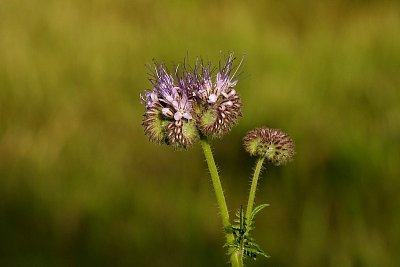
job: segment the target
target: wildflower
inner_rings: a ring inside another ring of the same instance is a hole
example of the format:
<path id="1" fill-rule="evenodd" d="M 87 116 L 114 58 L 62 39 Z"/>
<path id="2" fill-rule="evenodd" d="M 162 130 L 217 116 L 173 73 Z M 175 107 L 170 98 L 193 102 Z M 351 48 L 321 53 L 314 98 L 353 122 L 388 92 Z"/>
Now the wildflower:
<path id="1" fill-rule="evenodd" d="M 295 147 L 294 143 L 290 137 L 285 133 L 278 129 L 262 128 L 257 128 L 249 132 L 248 132 L 244 138 L 244 144 L 245 150 L 253 156 L 265 157 L 269 161 L 275 165 L 282 165 L 286 163 L 292 159 L 295 153 Z"/>
<path id="2" fill-rule="evenodd" d="M 174 78 L 162 64 L 155 64 L 154 72 L 149 80 L 153 86 L 153 90 L 147 90 L 141 97 L 142 101 L 145 105 L 145 111 L 143 123 L 145 133 L 152 142 L 171 145 L 177 148 L 187 148 L 196 142 L 199 136 L 195 123 L 191 114 L 192 110 L 192 105 L 188 97 L 186 88 L 181 86 L 177 86 Z M 176 69 L 175 74 L 179 79 Z"/>
<path id="3" fill-rule="evenodd" d="M 206 136 L 215 137 L 219 137 L 230 131 L 232 127 L 236 124 L 237 120 L 241 115 L 241 103 L 240 98 L 234 88 L 237 83 L 235 76 L 240 66 L 241 62 L 233 74 L 231 74 L 233 67 L 234 58 L 232 52 L 226 60 L 217 73 L 213 81 L 212 76 L 211 63 L 204 64 L 202 60 L 198 60 L 192 72 L 185 71 L 184 79 L 183 83 L 195 100 L 195 104 L 194 111 L 197 124 L 201 132 Z"/>

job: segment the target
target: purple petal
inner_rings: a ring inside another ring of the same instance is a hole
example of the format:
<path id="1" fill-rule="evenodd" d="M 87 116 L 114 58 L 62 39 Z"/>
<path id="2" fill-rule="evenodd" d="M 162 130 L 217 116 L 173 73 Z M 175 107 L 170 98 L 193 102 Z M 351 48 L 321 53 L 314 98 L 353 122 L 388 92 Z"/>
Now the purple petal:
<path id="1" fill-rule="evenodd" d="M 183 116 L 181 112 L 179 111 L 177 111 L 174 115 L 174 119 L 177 121 L 181 119 Z"/>
<path id="2" fill-rule="evenodd" d="M 172 111 L 168 108 L 163 108 L 162 110 L 162 114 L 163 114 L 168 117 L 172 117 L 173 115 Z"/>
<path id="3" fill-rule="evenodd" d="M 186 112 L 183 114 L 183 117 L 189 120 L 193 119 L 192 115 L 190 113 Z"/>
<path id="4" fill-rule="evenodd" d="M 211 94 L 208 98 L 207 102 L 211 104 L 215 103 L 217 100 L 217 95 L 213 94 Z"/>

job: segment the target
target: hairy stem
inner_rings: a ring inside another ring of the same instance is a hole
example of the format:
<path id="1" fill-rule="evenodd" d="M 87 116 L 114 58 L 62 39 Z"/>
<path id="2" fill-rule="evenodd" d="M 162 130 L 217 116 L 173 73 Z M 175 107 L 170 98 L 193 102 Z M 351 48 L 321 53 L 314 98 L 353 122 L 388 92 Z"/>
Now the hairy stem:
<path id="1" fill-rule="evenodd" d="M 265 158 L 264 157 L 260 157 L 257 162 L 254 172 L 252 180 L 250 192 L 247 206 L 246 213 L 246 220 L 247 226 L 250 222 L 250 219 L 253 208 L 254 201 L 256 192 L 259 175 L 261 171 L 263 163 Z"/>
<path id="2" fill-rule="evenodd" d="M 230 259 L 232 267 L 243 267 L 243 255 L 241 251 L 237 250 L 235 250 L 231 255 Z"/>
<path id="3" fill-rule="evenodd" d="M 201 140 L 201 144 L 207 163 L 210 173 L 214 190 L 216 195 L 217 201 L 221 216 L 224 229 L 230 227 L 229 214 L 226 203 L 223 191 L 218 172 L 213 156 L 211 148 L 207 138 L 203 137 Z M 230 260 L 233 267 L 243 267 L 242 254 L 238 251 L 234 251 L 230 249 L 231 256 Z M 225 233 L 227 242 L 228 244 L 233 242 L 234 240 L 233 234 L 229 233 Z"/>

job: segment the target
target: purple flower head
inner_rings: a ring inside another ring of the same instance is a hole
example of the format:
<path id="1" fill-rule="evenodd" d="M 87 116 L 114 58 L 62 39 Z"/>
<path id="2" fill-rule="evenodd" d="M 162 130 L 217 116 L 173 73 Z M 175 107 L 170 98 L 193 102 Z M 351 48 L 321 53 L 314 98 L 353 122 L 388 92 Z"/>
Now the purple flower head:
<path id="1" fill-rule="evenodd" d="M 150 140 L 160 143 L 170 144 L 177 148 L 186 148 L 194 143 L 198 138 L 197 130 L 191 114 L 192 110 L 192 105 L 188 95 L 188 90 L 184 87 L 182 82 L 183 78 L 178 75 L 178 66 L 173 75 L 167 70 L 163 64 L 154 63 L 154 68 L 151 72 L 149 80 L 153 86 L 153 90 L 146 90 L 141 97 L 142 103 L 145 104 L 146 110 L 143 123 L 145 130 L 145 134 L 149 136 Z"/>
<path id="2" fill-rule="evenodd" d="M 236 94 L 236 92 L 233 88 L 236 86 L 237 82 L 235 76 L 242 62 L 240 62 L 234 73 L 231 75 L 233 68 L 234 57 L 232 52 L 225 61 L 224 65 L 219 67 L 219 70 L 216 75 L 214 81 L 212 79 L 212 72 L 210 64 L 204 65 L 202 63 L 196 68 L 201 68 L 201 72 L 197 75 L 200 81 L 200 86 L 197 87 L 197 96 L 210 104 L 216 103 L 218 99 L 228 99 L 232 96 Z"/>
<path id="3" fill-rule="evenodd" d="M 168 73 L 167 69 L 161 64 L 155 64 L 154 72 L 150 81 L 155 89 L 145 91 L 145 97 L 141 97 L 147 108 L 159 103 L 162 107 L 162 114 L 177 121 L 181 120 L 183 118 L 190 120 L 192 119 L 192 115 L 190 113 L 192 108 L 191 104 L 188 100 L 187 91 L 185 87 L 175 85 L 174 77 Z"/>
<path id="4" fill-rule="evenodd" d="M 182 68 L 176 67 L 172 74 L 163 64 L 154 63 L 149 79 L 154 89 L 145 91 L 141 99 L 146 108 L 143 124 L 145 128 L 145 134 L 149 136 L 152 141 L 169 144 L 185 148 L 197 141 L 199 137 L 198 130 L 206 136 L 215 137 L 220 137 L 231 129 L 241 115 L 241 101 L 234 88 L 237 84 L 236 75 L 241 63 L 235 70 L 233 66 L 235 58 L 231 52 L 219 65 L 218 71 L 212 68 L 210 62 L 205 63 L 199 58 L 192 68 L 184 62 Z"/>
<path id="5" fill-rule="evenodd" d="M 194 68 L 184 74 L 185 80 L 185 86 L 191 96 L 195 99 L 200 111 L 196 116 L 199 128 L 205 136 L 219 137 L 228 132 L 233 126 L 241 115 L 241 105 L 240 98 L 234 88 L 237 83 L 236 75 L 242 61 L 238 65 L 235 70 L 233 65 L 235 58 L 231 52 L 225 60 L 220 62 L 218 70 L 215 75 L 210 63 L 204 64 L 203 60 L 197 60 Z"/>

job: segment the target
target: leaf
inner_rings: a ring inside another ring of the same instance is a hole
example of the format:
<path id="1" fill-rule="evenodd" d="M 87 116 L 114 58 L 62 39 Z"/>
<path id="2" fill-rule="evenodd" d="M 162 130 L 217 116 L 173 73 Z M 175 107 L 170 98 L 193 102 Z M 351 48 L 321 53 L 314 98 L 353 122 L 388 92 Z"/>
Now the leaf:
<path id="1" fill-rule="evenodd" d="M 251 214 L 251 216 L 250 221 L 252 225 L 254 221 L 254 219 L 256 214 L 266 207 L 270 205 L 268 204 L 262 204 L 254 208 Z"/>
<path id="2" fill-rule="evenodd" d="M 235 224 L 225 227 L 225 232 L 233 235 L 235 239 L 231 242 L 225 244 L 225 247 L 233 248 L 237 251 L 241 251 L 244 257 L 249 257 L 255 259 L 259 254 L 265 257 L 269 257 L 255 242 L 253 238 L 250 236 L 250 232 L 254 227 L 254 221 L 255 215 L 269 204 L 262 204 L 256 207 L 255 207 L 251 214 L 249 225 L 247 225 L 246 218 L 242 206 L 240 208 L 236 213 L 236 217 L 234 220 Z"/>
<path id="3" fill-rule="evenodd" d="M 254 259 L 256 259 L 256 256 L 261 255 L 267 258 L 269 258 L 269 256 L 262 250 L 257 246 L 255 247 L 251 247 L 245 248 L 244 253 L 245 255 L 250 257 Z"/>
<path id="4" fill-rule="evenodd" d="M 268 204 L 262 204 L 258 206 L 253 209 L 251 216 L 253 216 L 253 217 L 260 211 L 264 208 L 270 205 Z"/>

